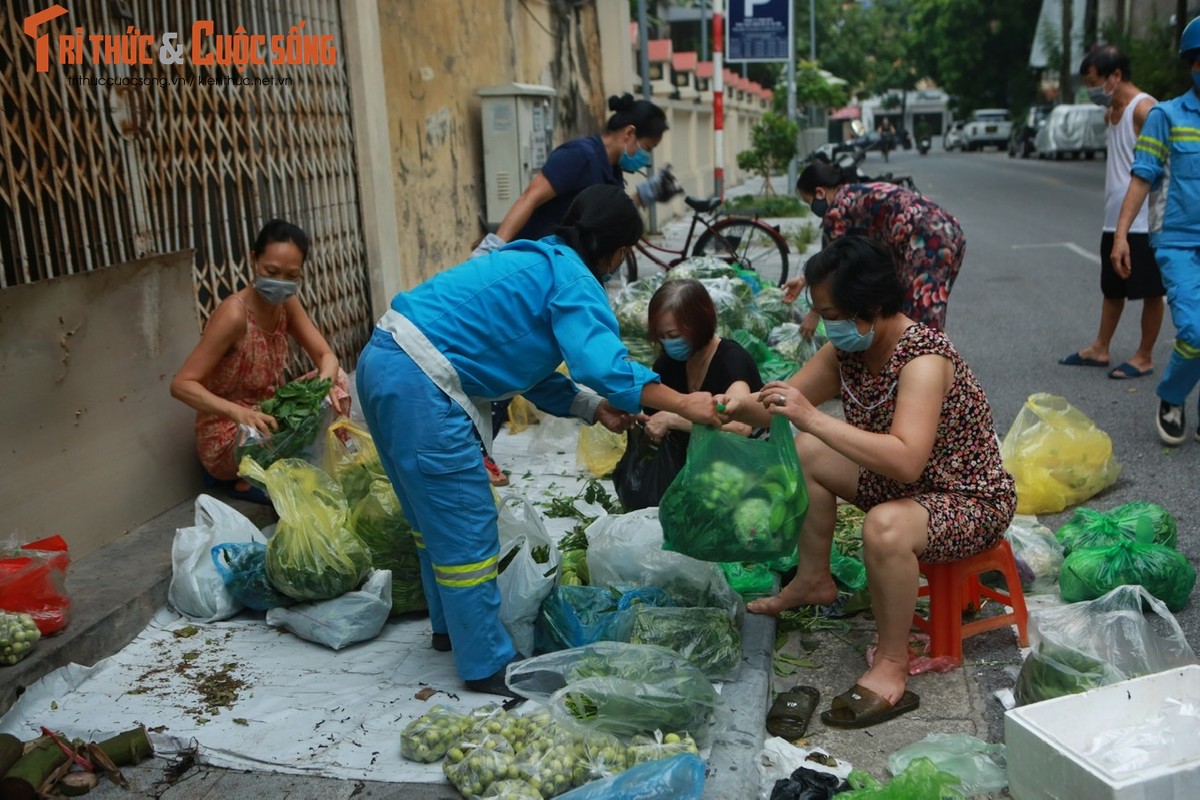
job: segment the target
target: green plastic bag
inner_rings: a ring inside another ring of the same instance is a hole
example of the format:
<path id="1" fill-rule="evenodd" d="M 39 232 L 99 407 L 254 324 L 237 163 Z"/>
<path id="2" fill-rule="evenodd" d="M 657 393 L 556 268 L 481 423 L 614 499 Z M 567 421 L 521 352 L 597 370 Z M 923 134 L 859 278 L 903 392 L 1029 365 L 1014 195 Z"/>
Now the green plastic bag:
<path id="1" fill-rule="evenodd" d="M 1172 548 L 1176 547 L 1177 534 L 1175 521 L 1172 515 L 1156 503 L 1135 502 L 1119 506 L 1107 512 L 1101 512 L 1086 508 L 1077 508 L 1072 518 L 1055 532 L 1055 537 L 1063 545 L 1064 555 L 1069 555 L 1073 550 L 1091 547 L 1112 545 L 1124 540 L 1159 544 Z"/>
<path id="2" fill-rule="evenodd" d="M 1076 549 L 1064 561 L 1060 575 L 1060 589 L 1064 599 L 1069 603 L 1095 599 L 1121 585 L 1141 585 L 1151 594 L 1164 602 L 1171 611 L 1178 611 L 1186 604 L 1196 581 L 1196 572 L 1185 556 L 1166 546 L 1125 539 L 1111 546 Z"/>
<path id="3" fill-rule="evenodd" d="M 266 572 L 268 580 L 275 589 L 297 600 L 312 601 L 331 599 L 358 588 L 371 568 L 370 553 L 362 541 L 349 530 L 347 505 L 343 492 L 329 476 L 319 468 L 299 459 L 281 459 L 265 470 L 249 457 L 240 462 L 239 475 L 261 483 L 266 487 L 280 520 L 267 546 Z"/>
<path id="4" fill-rule="evenodd" d="M 915 759 L 889 783 L 883 784 L 868 773 L 854 769 L 847 778 L 852 790 L 838 795 L 839 800 L 931 800 L 955 800 L 966 797 L 960 787 L 960 779 L 951 773 L 940 770 L 930 759 L 925 757 Z"/>
<path id="5" fill-rule="evenodd" d="M 349 521 L 350 530 L 365 544 L 370 552 L 371 565 L 376 569 L 392 571 L 392 615 L 426 609 L 418 552 L 412 529 L 406 519 L 399 501 L 389 481 L 377 479 L 370 483 L 368 492 L 354 508 Z"/>
<path id="6" fill-rule="evenodd" d="M 770 595 L 774 590 L 776 576 L 766 564 L 760 563 L 738 562 L 722 562 L 720 565 L 732 589 L 747 600 Z"/>
<path id="7" fill-rule="evenodd" d="M 930 733 L 923 739 L 896 750 L 888 758 L 888 769 L 895 775 L 901 774 L 911 763 L 920 758 L 927 758 L 941 771 L 951 773 L 960 779 L 964 793 L 970 797 L 1004 790 L 1008 785 L 1004 744 L 990 744 L 974 736 L 962 733 Z"/>
<path id="8" fill-rule="evenodd" d="M 808 508 L 807 490 L 787 419 L 777 415 L 772 422 L 769 441 L 751 439 L 708 427 L 696 426 L 691 434 L 686 463 L 664 494 L 659 509 L 665 548 L 705 561 L 764 561 L 791 553 Z"/>

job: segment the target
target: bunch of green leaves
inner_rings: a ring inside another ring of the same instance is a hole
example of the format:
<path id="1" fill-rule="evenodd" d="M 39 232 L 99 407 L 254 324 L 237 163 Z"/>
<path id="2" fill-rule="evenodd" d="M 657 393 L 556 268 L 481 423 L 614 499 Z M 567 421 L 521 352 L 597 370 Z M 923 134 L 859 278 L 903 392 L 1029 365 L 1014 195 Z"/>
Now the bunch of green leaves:
<path id="1" fill-rule="evenodd" d="M 332 385 L 331 379 L 296 380 L 281 386 L 274 395 L 263 402 L 259 409 L 262 413 L 272 416 L 279 425 L 271 436 L 265 438 L 253 437 L 240 447 L 236 455 L 238 462 L 247 455 L 264 468 L 280 459 L 297 457 L 314 442 L 321 429 L 321 406 Z"/>
<path id="2" fill-rule="evenodd" d="M 592 478 L 574 495 L 567 495 L 552 497 L 543 504 L 548 518 L 573 518 L 578 521 L 569 532 L 559 540 L 557 546 L 560 551 L 579 550 L 586 550 L 589 545 L 584 530 L 598 517 L 579 508 L 577 501 L 581 500 L 586 504 L 601 507 L 607 514 L 616 515 L 624 513 L 624 509 L 619 500 L 612 496 L 598 479 Z"/>
<path id="3" fill-rule="evenodd" d="M 640 606 L 637 610 L 630 639 L 630 643 L 656 645 L 668 648 L 684 656 L 707 676 L 716 679 L 728 676 L 736 671 L 742 659 L 741 636 L 734 621 L 725 609 L 713 608 L 683 608 Z"/>

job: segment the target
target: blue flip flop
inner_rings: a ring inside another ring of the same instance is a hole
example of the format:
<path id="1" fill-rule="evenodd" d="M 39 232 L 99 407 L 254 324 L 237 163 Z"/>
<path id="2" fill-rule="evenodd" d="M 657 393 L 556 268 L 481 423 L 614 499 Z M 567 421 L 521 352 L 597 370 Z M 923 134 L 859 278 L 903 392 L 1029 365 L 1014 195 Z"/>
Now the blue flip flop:
<path id="1" fill-rule="evenodd" d="M 235 498 L 263 505 L 272 505 L 272 501 L 264 490 L 252 484 L 245 490 L 238 490 L 232 485 L 228 486 L 228 491 L 231 496 Z"/>
<path id="2" fill-rule="evenodd" d="M 1078 352 L 1074 352 L 1069 355 L 1058 360 L 1059 365 L 1077 366 L 1098 367 L 1108 367 L 1110 362 L 1106 360 L 1102 361 L 1081 356 Z"/>
<path id="3" fill-rule="evenodd" d="M 1147 376 L 1153 373 L 1153 368 L 1145 370 L 1140 370 L 1128 362 L 1124 362 L 1108 372 L 1108 377 L 1115 380 L 1121 380 L 1138 378 Z"/>

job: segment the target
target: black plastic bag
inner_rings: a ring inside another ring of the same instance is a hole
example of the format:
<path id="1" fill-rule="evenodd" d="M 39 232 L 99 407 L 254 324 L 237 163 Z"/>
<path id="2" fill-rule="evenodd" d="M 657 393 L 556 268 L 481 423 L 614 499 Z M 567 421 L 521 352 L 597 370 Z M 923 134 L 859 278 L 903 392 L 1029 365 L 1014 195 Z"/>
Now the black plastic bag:
<path id="1" fill-rule="evenodd" d="M 787 778 L 777 780 L 770 796 L 770 800 L 827 800 L 848 789 L 848 785 L 836 775 L 803 767 L 799 767 Z"/>
<path id="2" fill-rule="evenodd" d="M 624 454 L 613 471 L 612 478 L 617 495 L 626 510 L 631 511 L 651 507 L 657 507 L 667 488 L 682 468 L 686 458 L 686 448 L 678 431 L 673 431 L 659 443 L 652 442 L 642 427 L 634 427 L 628 433 L 627 446 Z"/>

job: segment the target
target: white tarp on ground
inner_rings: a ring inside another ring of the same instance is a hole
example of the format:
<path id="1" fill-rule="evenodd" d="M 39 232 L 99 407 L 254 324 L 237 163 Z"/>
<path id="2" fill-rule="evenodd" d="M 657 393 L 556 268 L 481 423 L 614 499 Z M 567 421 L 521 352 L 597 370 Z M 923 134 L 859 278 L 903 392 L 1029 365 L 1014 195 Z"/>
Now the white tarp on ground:
<path id="1" fill-rule="evenodd" d="M 0 721 L 0 730 L 27 740 L 39 736 L 41 725 L 86 740 L 97 740 L 141 723 L 150 728 L 157 753 L 166 754 L 197 746 L 199 761 L 216 766 L 393 782 L 444 782 L 440 763 L 423 765 L 401 759 L 398 736 L 406 725 L 437 702 L 462 711 L 505 699 L 466 691 L 454 670 L 452 654 L 431 650 L 429 619 L 390 621 L 377 638 L 336 652 L 266 625 L 261 614 L 243 614 L 228 621 L 196 626 L 195 635 L 176 636 L 191 623 L 165 607 L 129 646 L 92 667 L 70 665 L 53 672 L 29 688 Z M 496 438 L 496 461 L 512 473 L 512 485 L 501 494 L 517 493 L 540 505 L 551 495 L 575 496 L 588 478 L 575 467 L 578 422 L 551 418 L 515 436 L 504 431 Z M 231 682 L 244 682 L 232 706 L 211 714 L 202 707 L 200 687 L 218 689 Z M 546 519 L 547 527 L 555 540 L 571 528 L 576 520 Z M 426 686 L 440 691 L 423 702 L 413 696 Z M 588 513 L 604 513 L 592 506 Z"/>

